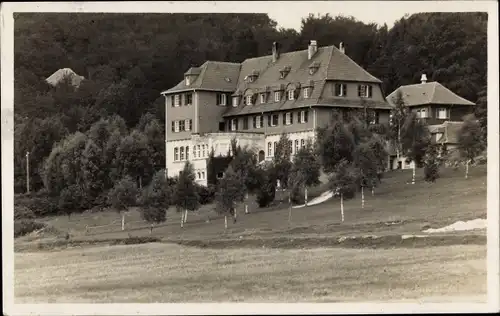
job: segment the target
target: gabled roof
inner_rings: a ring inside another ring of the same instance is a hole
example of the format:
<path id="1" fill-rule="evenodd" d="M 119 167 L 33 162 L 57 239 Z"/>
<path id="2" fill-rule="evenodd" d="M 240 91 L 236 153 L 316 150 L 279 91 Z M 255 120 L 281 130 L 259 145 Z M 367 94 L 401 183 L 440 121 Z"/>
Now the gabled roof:
<path id="1" fill-rule="evenodd" d="M 162 94 L 167 94 L 194 89 L 199 89 L 220 91 L 233 92 L 236 88 L 238 78 L 240 71 L 240 64 L 236 63 L 221 62 L 215 61 L 208 61 L 199 67 L 193 67 L 188 70 L 187 74 L 199 74 L 193 82 L 188 87 L 185 83 L 184 79 L 172 88 L 162 92 Z"/>
<path id="2" fill-rule="evenodd" d="M 62 68 L 53 73 L 53 74 L 46 79 L 46 82 L 53 86 L 55 86 L 60 83 L 60 82 L 66 78 L 68 78 L 71 80 L 71 84 L 75 87 L 78 87 L 80 84 L 84 79 L 84 77 L 77 74 L 71 69 L 69 68 Z"/>
<path id="3" fill-rule="evenodd" d="M 406 106 L 413 106 L 431 104 L 475 105 L 474 103 L 459 96 L 436 81 L 435 82 L 416 84 L 402 86 L 397 89 L 387 96 L 386 100 L 393 106 L 398 90 L 402 92 L 402 96 Z"/>

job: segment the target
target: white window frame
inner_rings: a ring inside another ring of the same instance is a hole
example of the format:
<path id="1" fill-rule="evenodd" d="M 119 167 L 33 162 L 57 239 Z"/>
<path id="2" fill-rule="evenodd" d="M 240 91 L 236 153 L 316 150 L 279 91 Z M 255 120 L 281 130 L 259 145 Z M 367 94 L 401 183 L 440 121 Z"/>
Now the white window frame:
<path id="1" fill-rule="evenodd" d="M 291 116 L 291 112 L 287 112 L 286 114 L 285 112 L 285 125 L 291 125 L 292 123 Z"/>
<path id="2" fill-rule="evenodd" d="M 260 103 L 263 104 L 265 103 L 265 95 L 266 94 L 262 93 L 260 95 Z"/>
<path id="3" fill-rule="evenodd" d="M 180 126 L 178 125 L 180 125 L 178 120 L 175 120 L 174 123 L 174 130 L 176 133 L 180 131 Z"/>
<path id="4" fill-rule="evenodd" d="M 335 95 L 335 96 L 340 97 L 345 97 L 346 95 L 346 85 L 343 83 L 338 83 L 334 85 L 338 86 L 337 85 L 340 87 L 340 91 L 339 95 Z M 335 89 L 334 94 L 336 91 L 336 87 L 333 89 Z"/>
<path id="5" fill-rule="evenodd" d="M 268 152 L 268 157 L 272 157 L 272 142 L 268 142 L 268 149 L 267 154 Z"/>
<path id="6" fill-rule="evenodd" d="M 237 107 L 239 103 L 239 97 L 235 96 L 232 98 L 232 105 L 233 107 Z"/>
<path id="7" fill-rule="evenodd" d="M 306 123 L 305 118 L 305 111 L 303 110 L 301 111 L 300 112 L 300 123 Z"/>
<path id="8" fill-rule="evenodd" d="M 186 105 L 192 105 L 193 101 L 193 95 L 192 93 L 188 93 L 186 94 L 185 95 Z M 188 96 L 191 96 L 191 100 L 188 104 Z"/>
<path id="9" fill-rule="evenodd" d="M 201 158 L 201 146 L 199 145 L 197 145 L 197 154 L 198 158 Z"/>
<path id="10" fill-rule="evenodd" d="M 301 148 L 304 148 L 305 146 L 305 139 L 301 139 Z"/>
<path id="11" fill-rule="evenodd" d="M 186 76 L 185 81 L 186 86 L 189 86 L 190 84 L 190 77 L 188 76 Z"/>
<path id="12" fill-rule="evenodd" d="M 294 142 L 295 146 L 295 154 L 297 154 L 299 150 L 299 141 L 297 138 Z"/>
<path id="13" fill-rule="evenodd" d="M 226 94 L 220 94 L 220 105 L 225 106 L 227 105 L 227 98 Z"/>
<path id="14" fill-rule="evenodd" d="M 294 100 L 295 98 L 295 94 L 294 96 L 295 91 L 296 90 L 292 89 L 288 91 L 288 100 Z"/>
<path id="15" fill-rule="evenodd" d="M 180 148 L 176 147 L 174 149 L 174 161 L 179 161 L 179 149 Z"/>
<path id="16" fill-rule="evenodd" d="M 237 119 L 231 119 L 231 131 L 236 131 L 237 129 L 236 127 Z"/>
<path id="17" fill-rule="evenodd" d="M 371 98 L 372 96 L 372 90 L 371 85 L 370 85 L 363 84 L 359 86 L 361 87 L 361 91 L 363 91 L 362 87 L 364 87 L 364 89 L 365 93 L 360 95 L 360 97 L 365 98 Z"/>
<path id="18" fill-rule="evenodd" d="M 206 156 L 206 150 L 205 145 L 202 145 L 202 157 L 205 158 Z"/>
<path id="19" fill-rule="evenodd" d="M 181 95 L 177 94 L 175 95 L 174 96 L 174 107 L 179 107 L 180 105 L 180 96 Z"/>
<path id="20" fill-rule="evenodd" d="M 252 105 L 252 97 L 253 96 L 250 95 L 246 96 L 246 105 Z"/>
<path id="21" fill-rule="evenodd" d="M 256 128 L 261 128 L 262 126 L 262 118 L 260 115 L 256 117 Z"/>
<path id="22" fill-rule="evenodd" d="M 417 114 L 418 119 L 419 118 L 428 118 L 427 110 L 425 109 L 419 109 L 418 111 L 417 109 L 417 113 L 421 113 L 419 114 L 421 115 Z"/>
<path id="23" fill-rule="evenodd" d="M 308 99 L 309 97 L 309 89 L 311 88 L 306 87 L 305 89 L 304 87 L 303 94 L 304 99 Z"/>
<path id="24" fill-rule="evenodd" d="M 271 123 L 271 127 L 274 127 L 278 125 L 279 123 L 279 118 L 278 114 L 272 114 L 267 118 L 270 118 L 271 122 L 269 123 Z M 276 124 L 275 121 L 275 117 L 276 119 Z"/>
<path id="25" fill-rule="evenodd" d="M 450 118 L 448 116 L 448 109 L 446 108 L 438 108 L 437 111 L 437 118 L 440 119 L 446 119 Z M 444 117 L 441 117 L 440 112 L 441 114 L 443 110 L 444 112 Z"/>
<path id="26" fill-rule="evenodd" d="M 190 121 L 191 123 L 190 119 L 186 119 L 184 120 L 185 122 L 185 131 L 189 131 L 191 130 L 191 126 Z"/>
<path id="27" fill-rule="evenodd" d="M 280 93 L 279 91 L 275 91 L 274 94 L 274 101 L 276 102 L 280 102 Z"/>
<path id="28" fill-rule="evenodd" d="M 179 160 L 181 161 L 185 160 L 184 147 L 185 146 L 181 146 L 179 152 L 180 152 L 179 156 Z"/>

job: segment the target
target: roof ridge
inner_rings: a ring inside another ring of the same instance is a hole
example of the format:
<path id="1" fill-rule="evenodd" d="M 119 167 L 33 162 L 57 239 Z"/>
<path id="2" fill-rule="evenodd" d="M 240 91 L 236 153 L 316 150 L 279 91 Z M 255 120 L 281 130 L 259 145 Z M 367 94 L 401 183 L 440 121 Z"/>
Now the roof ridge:
<path id="1" fill-rule="evenodd" d="M 307 49 L 301 49 L 303 50 L 289 51 L 291 52 L 280 53 L 280 56 L 297 53 L 302 52 L 306 52 L 309 50 Z M 266 55 L 258 56 L 245 59 L 242 63 L 246 61 L 251 60 L 268 57 L 272 57 L 272 54 L 268 54 Z M 327 46 L 318 47 L 317 49 L 318 51 L 322 49 L 327 49 L 331 47 L 334 47 L 334 45 L 329 45 Z"/>
<path id="2" fill-rule="evenodd" d="M 333 47 L 332 52 L 332 56 L 334 50 L 338 51 L 339 53 L 343 55 L 351 62 L 357 67 L 362 70 L 365 74 L 372 78 L 378 80 L 379 82 L 383 82 L 380 79 L 374 76 L 366 70 L 365 69 L 346 54 L 341 51 L 336 47 L 334 45 L 330 45 Z"/>

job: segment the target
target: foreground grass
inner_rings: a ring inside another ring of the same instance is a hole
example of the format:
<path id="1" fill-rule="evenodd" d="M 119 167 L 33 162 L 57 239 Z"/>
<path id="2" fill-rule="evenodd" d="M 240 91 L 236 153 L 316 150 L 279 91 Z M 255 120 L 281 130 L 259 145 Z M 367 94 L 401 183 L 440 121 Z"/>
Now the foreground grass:
<path id="1" fill-rule="evenodd" d="M 467 245 L 413 249 L 318 249 L 296 250 L 272 249 L 200 249 L 168 244 L 153 244 L 86 248 L 52 252 L 20 253 L 15 254 L 15 293 L 16 303 L 80 303 L 225 302 L 234 301 L 257 302 L 320 302 L 417 299 L 422 297 L 463 296 L 473 296 L 486 300 L 486 250 L 484 246 Z"/>
<path id="2" fill-rule="evenodd" d="M 172 208 L 167 211 L 167 222 L 154 229 L 152 236 L 164 239 L 177 240 L 195 239 L 204 240 L 223 238 L 289 236 L 343 236 L 372 234 L 381 235 L 406 234 L 418 234 L 425 228 L 431 227 L 435 228 L 445 226 L 460 220 L 469 220 L 486 217 L 486 166 L 471 167 L 470 178 L 465 180 L 463 170 L 443 169 L 436 183 L 430 184 L 423 181 L 423 170 L 417 170 L 417 184 L 407 184 L 411 179 L 412 170 L 399 170 L 386 173 L 381 186 L 376 188 L 374 197 L 370 192 L 366 192 L 366 205 L 362 210 L 359 194 L 356 198 L 345 202 L 345 223 L 340 222 L 340 207 L 338 199 L 333 199 L 324 203 L 300 209 L 293 209 L 291 223 L 288 222 L 288 207 L 282 204 L 281 208 L 261 209 L 252 208 L 252 214 L 244 215 L 240 206 L 238 220 L 234 225 L 231 220 L 229 229 L 225 232 L 223 219 L 214 217 L 213 206 L 206 206 L 198 213 L 190 214 L 183 230 L 179 227 L 181 214 L 175 212 Z M 149 226 L 140 219 L 139 211 L 132 211 L 127 216 L 128 225 L 126 231 L 120 231 L 120 215 L 110 211 L 92 214 L 75 215 L 69 221 L 67 216 L 48 217 L 43 221 L 61 232 L 69 232 L 74 240 L 97 240 L 150 235 Z M 114 222 L 115 226 L 109 226 L 93 229 L 86 235 L 85 226 L 105 225 Z M 30 241 L 30 236 L 15 242 Z M 208 217 L 213 217 L 209 224 L 205 221 Z"/>

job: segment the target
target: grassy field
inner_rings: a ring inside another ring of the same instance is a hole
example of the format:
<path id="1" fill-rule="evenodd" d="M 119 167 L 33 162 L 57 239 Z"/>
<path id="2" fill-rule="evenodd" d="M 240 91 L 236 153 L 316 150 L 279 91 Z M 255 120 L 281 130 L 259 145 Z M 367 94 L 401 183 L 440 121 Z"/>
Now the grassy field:
<path id="1" fill-rule="evenodd" d="M 389 250 L 351 249 L 327 249 L 321 248 L 304 250 L 262 249 L 202 249 L 166 244 L 153 244 L 75 249 L 56 252 L 21 253 L 16 255 L 15 266 L 16 271 L 15 288 L 16 303 L 82 303 L 225 302 L 234 301 L 257 302 L 323 302 L 379 300 L 406 300 L 447 296 L 463 296 L 472 297 L 476 300 L 486 300 L 486 248 L 481 246 L 467 246 L 433 247 L 416 250 L 401 248 Z"/>
<path id="2" fill-rule="evenodd" d="M 184 228 L 180 229 L 180 214 L 169 208 L 167 214 L 167 223 L 154 228 L 152 236 L 172 240 L 197 239 L 204 240 L 216 238 L 282 236 L 286 235 L 297 236 L 340 236 L 375 234 L 380 235 L 418 233 L 425 227 L 441 227 L 459 220 L 469 220 L 477 218 L 486 218 L 486 166 L 471 167 L 470 178 L 465 180 L 463 170 L 442 169 L 442 178 L 431 184 L 423 182 L 423 170 L 417 170 L 417 181 L 414 185 L 406 183 L 411 179 L 411 170 L 399 170 L 386 173 L 381 186 L 376 188 L 374 197 L 367 191 L 365 209 L 361 208 L 360 196 L 345 202 L 345 222 L 341 223 L 339 200 L 335 198 L 323 203 L 305 208 L 293 209 L 291 223 L 288 222 L 289 211 L 287 206 L 259 209 L 251 206 L 252 214 L 244 214 L 242 205 L 238 211 L 238 221 L 234 224 L 230 219 L 228 231 L 224 231 L 224 222 L 220 216 L 216 216 L 212 206 L 206 206 L 199 212 L 190 214 Z M 127 231 L 120 231 L 120 216 L 114 212 L 88 213 L 73 216 L 68 220 L 67 216 L 45 218 L 45 222 L 62 232 L 68 231 L 73 239 L 88 240 L 119 238 L 126 238 L 130 236 L 150 236 L 149 225 L 142 221 L 138 210 L 127 213 Z M 115 222 L 112 226 L 91 229 L 88 233 L 84 232 L 86 226 L 108 225 Z M 18 240 L 18 242 L 31 240 L 29 236 Z M 317 194 L 324 188 L 315 188 Z M 211 221 L 207 223 L 207 217 L 211 217 Z"/>
<path id="3" fill-rule="evenodd" d="M 85 234 L 85 225 L 105 225 L 120 219 L 117 213 L 110 212 L 76 215 L 69 220 L 66 216 L 47 218 L 43 220 L 61 232 L 69 231 L 75 244 L 67 249 L 39 250 L 36 245 L 42 238 L 33 235 L 15 239 L 16 251 L 24 250 L 15 254 L 15 295 L 17 303 L 136 302 L 222 302 L 227 301 L 264 302 L 330 302 L 427 299 L 433 301 L 454 297 L 473 297 L 475 302 L 486 300 L 486 252 L 484 231 L 455 233 L 445 238 L 408 239 L 402 243 L 400 235 L 420 233 L 424 227 L 441 227 L 457 221 L 486 217 L 486 166 L 472 167 L 469 180 L 463 179 L 463 170 L 445 169 L 437 183 L 429 184 L 422 181 L 422 171 L 418 169 L 416 185 L 406 184 L 411 178 L 411 170 L 389 172 L 373 196 L 367 192 L 365 209 L 361 208 L 359 196 L 345 203 L 345 222 L 341 224 L 339 201 L 334 199 L 318 205 L 293 210 L 292 222 L 288 224 L 288 208 L 253 209 L 252 214 L 244 215 L 241 208 L 238 221 L 225 232 L 222 218 L 216 218 L 209 207 L 191 216 L 183 229 L 179 228 L 180 215 L 170 210 L 166 224 L 154 229 L 152 235 L 163 242 L 138 245 L 105 246 L 101 245 L 77 246 L 76 241 L 94 243 L 100 240 L 127 238 L 131 236 L 150 236 L 149 230 L 136 211 L 130 212 L 127 219 L 129 226 L 125 232 L 120 231 L 120 224 L 110 226 Z M 360 247 L 354 240 L 333 248 L 330 240 L 352 236 L 375 235 L 379 237 Z M 210 223 L 204 222 L 208 216 L 213 217 Z"/>

